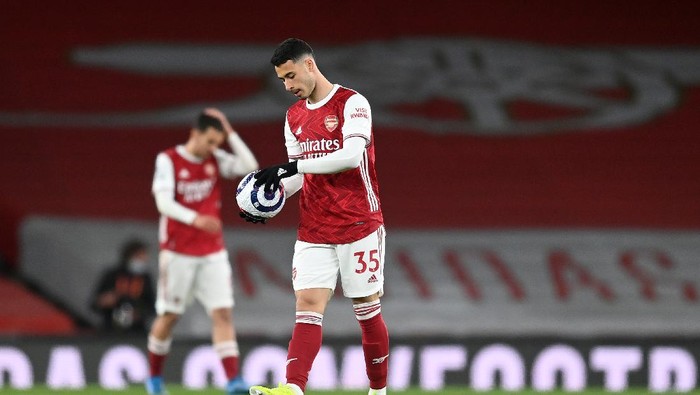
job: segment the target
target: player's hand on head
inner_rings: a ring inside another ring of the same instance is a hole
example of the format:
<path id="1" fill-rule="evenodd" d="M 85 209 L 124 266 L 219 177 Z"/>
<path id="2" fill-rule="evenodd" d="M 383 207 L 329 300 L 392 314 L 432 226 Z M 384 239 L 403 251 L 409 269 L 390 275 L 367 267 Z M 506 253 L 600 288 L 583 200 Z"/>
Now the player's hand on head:
<path id="1" fill-rule="evenodd" d="M 222 224 L 220 219 L 216 217 L 209 215 L 197 215 L 193 223 L 193 226 L 198 229 L 203 230 L 210 233 L 219 233 L 222 229 Z"/>
<path id="2" fill-rule="evenodd" d="M 264 185 L 264 191 L 271 194 L 277 189 L 281 179 L 293 176 L 298 173 L 297 162 L 294 161 L 283 164 L 264 168 L 254 175 L 256 181 L 254 185 L 257 187 Z"/>
<path id="3" fill-rule="evenodd" d="M 224 129 L 227 133 L 234 133 L 235 131 L 229 122 L 227 118 L 224 113 L 219 110 L 220 109 L 210 107 L 205 109 L 204 113 L 210 116 L 217 118 L 221 122 Z"/>

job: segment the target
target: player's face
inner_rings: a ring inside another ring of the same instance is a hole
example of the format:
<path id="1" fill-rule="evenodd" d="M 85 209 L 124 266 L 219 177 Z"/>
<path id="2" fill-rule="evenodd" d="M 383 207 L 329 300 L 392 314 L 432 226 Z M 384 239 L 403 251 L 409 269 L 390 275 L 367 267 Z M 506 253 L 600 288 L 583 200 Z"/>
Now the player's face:
<path id="1" fill-rule="evenodd" d="M 284 84 L 286 90 L 293 94 L 300 100 L 309 98 L 315 88 L 315 80 L 312 71 L 314 66 L 312 58 L 306 58 L 295 63 L 291 59 L 283 64 L 274 68 L 278 77 Z"/>
<path id="2" fill-rule="evenodd" d="M 222 144 L 225 139 L 225 133 L 212 127 L 208 127 L 203 133 L 193 129 L 192 137 L 193 141 L 191 154 L 201 158 L 208 158 Z"/>

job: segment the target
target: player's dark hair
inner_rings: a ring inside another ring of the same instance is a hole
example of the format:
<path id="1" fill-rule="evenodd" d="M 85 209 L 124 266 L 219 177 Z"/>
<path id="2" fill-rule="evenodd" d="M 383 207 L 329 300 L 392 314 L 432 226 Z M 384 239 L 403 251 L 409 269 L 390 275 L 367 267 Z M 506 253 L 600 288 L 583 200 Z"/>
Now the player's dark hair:
<path id="1" fill-rule="evenodd" d="M 313 57 L 313 51 L 310 45 L 301 39 L 293 38 L 288 38 L 281 43 L 276 49 L 271 59 L 272 65 L 276 67 L 281 65 L 290 60 L 297 62 L 305 56 L 309 56 Z"/>
<path id="2" fill-rule="evenodd" d="M 198 131 L 202 132 L 206 131 L 210 127 L 212 127 L 218 131 L 224 132 L 224 128 L 220 120 L 217 118 L 203 112 L 199 114 L 199 115 L 194 126 Z"/>

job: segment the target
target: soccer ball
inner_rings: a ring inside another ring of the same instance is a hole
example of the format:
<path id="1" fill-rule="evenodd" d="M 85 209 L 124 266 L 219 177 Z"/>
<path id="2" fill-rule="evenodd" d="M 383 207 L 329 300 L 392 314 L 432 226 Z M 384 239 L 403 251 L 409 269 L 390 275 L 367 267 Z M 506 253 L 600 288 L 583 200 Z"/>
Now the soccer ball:
<path id="1" fill-rule="evenodd" d="M 240 209 L 254 216 L 265 218 L 271 218 L 278 214 L 284 206 L 285 200 L 284 186 L 281 182 L 278 188 L 271 194 L 265 193 L 264 186 L 254 187 L 255 180 L 254 176 L 258 171 L 256 170 L 246 175 L 240 182 L 237 188 L 236 195 L 236 200 Z"/>

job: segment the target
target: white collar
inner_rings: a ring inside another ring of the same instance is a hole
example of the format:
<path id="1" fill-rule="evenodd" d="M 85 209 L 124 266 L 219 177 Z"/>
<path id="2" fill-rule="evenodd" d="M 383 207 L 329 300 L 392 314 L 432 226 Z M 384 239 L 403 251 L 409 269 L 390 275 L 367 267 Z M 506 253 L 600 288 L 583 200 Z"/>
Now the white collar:
<path id="1" fill-rule="evenodd" d="M 306 105 L 307 109 L 314 110 L 319 108 L 326 104 L 333 96 L 339 88 L 341 86 L 337 84 L 333 84 L 333 87 L 329 94 L 321 100 L 316 103 L 312 104 L 309 103 L 308 98 L 306 101 Z"/>
<path id="2" fill-rule="evenodd" d="M 179 145 L 177 146 L 176 147 L 176 152 L 185 159 L 193 163 L 202 163 L 203 159 L 196 156 L 192 154 L 187 151 L 184 145 Z"/>

